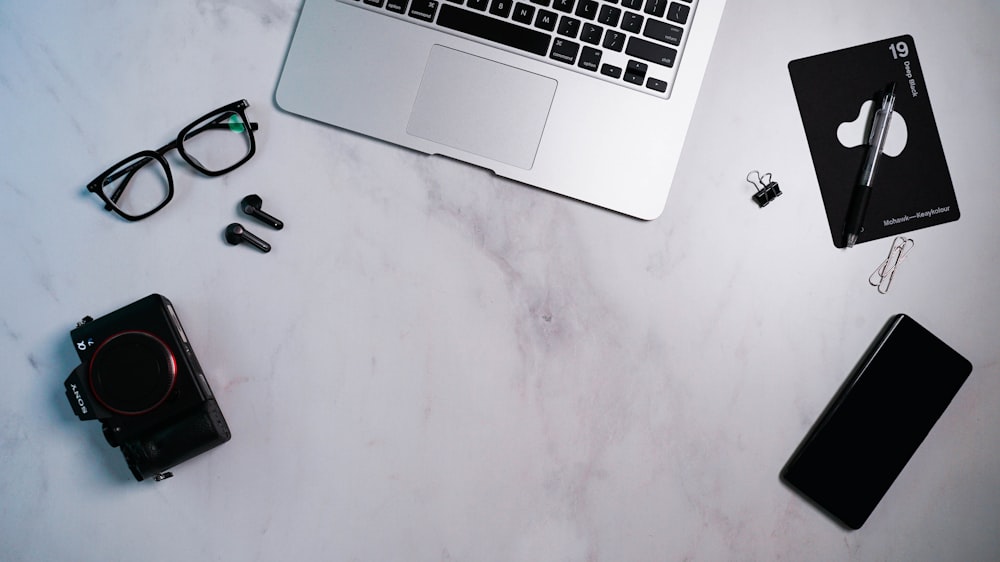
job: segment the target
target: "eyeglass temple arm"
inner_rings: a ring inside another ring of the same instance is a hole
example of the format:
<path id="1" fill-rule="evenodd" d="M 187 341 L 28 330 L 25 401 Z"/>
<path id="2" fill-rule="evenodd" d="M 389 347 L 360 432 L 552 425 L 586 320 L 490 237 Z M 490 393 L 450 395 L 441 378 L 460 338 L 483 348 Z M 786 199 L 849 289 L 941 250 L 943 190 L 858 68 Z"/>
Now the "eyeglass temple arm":
<path id="1" fill-rule="evenodd" d="M 131 165 L 121 169 L 104 179 L 105 184 L 116 180 L 124 175 L 131 175 L 140 168 L 148 163 L 151 158 L 147 157 L 137 161 Z M 191 135 L 197 134 L 210 129 L 217 129 L 230 128 L 230 125 L 217 122 L 213 122 L 192 131 Z M 161 156 L 178 147 L 178 140 L 174 139 L 173 141 L 155 150 Z M 122 182 L 109 198 L 116 203 L 123 193 L 124 189 L 128 182 Z M 255 122 L 249 122 L 248 124 L 253 131 L 259 130 L 259 125 Z M 112 210 L 112 206 L 106 203 L 105 210 Z"/>

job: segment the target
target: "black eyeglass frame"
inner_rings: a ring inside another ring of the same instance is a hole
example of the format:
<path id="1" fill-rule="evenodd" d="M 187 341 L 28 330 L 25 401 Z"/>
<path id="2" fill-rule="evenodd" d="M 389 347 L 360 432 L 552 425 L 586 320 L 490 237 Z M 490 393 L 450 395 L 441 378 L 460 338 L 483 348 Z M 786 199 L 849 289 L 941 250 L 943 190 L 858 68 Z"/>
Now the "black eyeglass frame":
<path id="1" fill-rule="evenodd" d="M 98 195 L 105 202 L 105 210 L 114 212 L 128 221 L 137 221 L 148 217 L 163 208 L 172 199 L 174 192 L 173 176 L 165 156 L 170 150 L 177 149 L 183 159 L 196 170 L 210 178 L 226 174 L 247 162 L 255 153 L 256 146 L 253 132 L 259 128 L 258 123 L 250 121 L 247 117 L 245 111 L 250 104 L 244 99 L 226 105 L 205 114 L 180 130 L 176 138 L 169 143 L 155 150 L 142 150 L 123 159 L 88 183 L 87 190 Z M 212 116 L 219 115 L 219 120 L 204 124 L 196 133 L 209 128 L 221 128 L 230 126 L 220 121 L 229 112 L 233 112 L 240 116 L 242 122 L 248 126 L 246 130 L 249 146 L 247 154 L 235 164 L 220 170 L 209 170 L 184 150 L 184 140 L 196 127 Z M 150 159 L 156 160 L 163 168 L 167 185 L 167 192 L 162 202 L 148 212 L 136 215 L 130 214 L 118 207 L 117 203 L 133 175 L 149 163 Z M 102 186 L 123 176 L 127 175 L 110 197 L 105 193 Z M 130 166 L 122 167 L 132 161 L 136 161 Z"/>

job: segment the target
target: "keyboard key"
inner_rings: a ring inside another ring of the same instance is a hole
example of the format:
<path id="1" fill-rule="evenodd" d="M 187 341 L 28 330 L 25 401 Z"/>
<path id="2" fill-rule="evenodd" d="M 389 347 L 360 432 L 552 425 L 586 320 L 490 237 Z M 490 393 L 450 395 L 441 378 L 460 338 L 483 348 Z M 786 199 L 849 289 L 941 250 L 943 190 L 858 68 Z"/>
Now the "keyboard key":
<path id="1" fill-rule="evenodd" d="M 667 12 L 667 19 L 674 22 L 682 24 L 687 23 L 690 11 L 690 6 L 689 6 L 675 2 L 671 3 Z"/>
<path id="2" fill-rule="evenodd" d="M 590 20 L 594 20 L 597 16 L 599 4 L 596 0 L 580 0 L 574 13 L 579 17 Z"/>
<path id="3" fill-rule="evenodd" d="M 620 8 L 607 5 L 601 7 L 598 19 L 599 22 L 605 25 L 613 27 L 617 26 L 622 12 Z"/>
<path id="4" fill-rule="evenodd" d="M 647 79 L 646 86 L 648 88 L 662 93 L 666 92 L 667 87 L 667 83 L 663 81 L 651 77 Z"/>
<path id="5" fill-rule="evenodd" d="M 662 17 L 665 13 L 667 5 L 667 0 L 647 0 L 644 11 L 648 14 L 658 17 Z"/>
<path id="6" fill-rule="evenodd" d="M 417 19 L 429 22 L 433 21 L 438 5 L 438 0 L 413 0 L 408 15 Z"/>
<path id="7" fill-rule="evenodd" d="M 641 10 L 643 4 L 643 0 L 621 0 L 621 4 L 623 7 L 635 10 Z"/>
<path id="8" fill-rule="evenodd" d="M 550 36 L 545 33 L 511 23 L 445 4 L 441 6 L 437 22 L 440 26 L 541 56 L 545 56 L 549 51 Z"/>
<path id="9" fill-rule="evenodd" d="M 405 14 L 408 0 L 387 0 L 385 8 L 389 11 L 400 14 Z"/>
<path id="10" fill-rule="evenodd" d="M 553 7 L 555 9 L 567 13 L 573 12 L 574 0 L 554 0 Z"/>
<path id="11" fill-rule="evenodd" d="M 621 52 L 624 47 L 625 35 L 621 33 L 611 30 L 607 30 L 604 40 L 602 44 L 604 48 L 618 52 Z"/>
<path id="12" fill-rule="evenodd" d="M 622 21 L 621 29 L 634 33 L 638 33 L 641 29 L 644 19 L 644 17 L 636 13 L 630 12 L 626 12 Z"/>
<path id="13" fill-rule="evenodd" d="M 622 73 L 622 69 L 616 66 L 608 64 L 603 64 L 601 68 L 601 74 L 617 79 L 621 77 Z"/>
<path id="14" fill-rule="evenodd" d="M 581 41 L 595 45 L 599 44 L 604 31 L 602 27 L 588 23 L 584 23 L 580 36 Z"/>
<path id="15" fill-rule="evenodd" d="M 539 9 L 534 26 L 547 31 L 553 31 L 557 25 L 558 14 L 547 10 Z"/>
<path id="16" fill-rule="evenodd" d="M 650 38 L 670 44 L 675 46 L 680 44 L 683 32 L 682 28 L 650 18 L 647 23 L 643 35 Z"/>
<path id="17" fill-rule="evenodd" d="M 557 33 L 564 36 L 572 38 L 576 38 L 579 32 L 581 21 L 567 16 L 561 16 Z"/>
<path id="18" fill-rule="evenodd" d="M 632 84 L 642 85 L 644 81 L 646 73 L 648 69 L 648 65 L 637 61 L 629 61 L 626 67 L 624 79 Z"/>
<path id="19" fill-rule="evenodd" d="M 384 4 L 384 0 L 364 0 L 364 3 L 372 6 L 381 8 Z"/>
<path id="20" fill-rule="evenodd" d="M 629 55 L 647 61 L 667 67 L 672 67 L 677 53 L 675 49 L 647 41 L 637 37 L 630 37 L 625 53 Z"/>
<path id="21" fill-rule="evenodd" d="M 587 70 L 595 72 L 598 70 L 600 63 L 602 51 L 588 46 L 583 46 L 578 66 Z"/>
<path id="22" fill-rule="evenodd" d="M 490 5 L 489 12 L 494 15 L 504 18 L 508 17 L 510 15 L 512 7 L 512 0 L 492 0 Z"/>
<path id="23" fill-rule="evenodd" d="M 562 39 L 556 38 L 553 42 L 552 51 L 550 54 L 550 58 L 564 62 L 571 65 L 575 63 L 580 45 L 576 43 Z"/>
<path id="24" fill-rule="evenodd" d="M 468 7 L 471 8 L 482 11 L 484 11 L 488 8 L 489 0 L 468 0 Z"/>
<path id="25" fill-rule="evenodd" d="M 513 20 L 523 24 L 530 25 L 534 19 L 535 7 L 519 2 L 515 6 L 513 12 Z"/>
<path id="26" fill-rule="evenodd" d="M 540 5 L 546 7 L 550 6 L 551 2 L 551 0 L 530 0 L 532 3 Z"/>

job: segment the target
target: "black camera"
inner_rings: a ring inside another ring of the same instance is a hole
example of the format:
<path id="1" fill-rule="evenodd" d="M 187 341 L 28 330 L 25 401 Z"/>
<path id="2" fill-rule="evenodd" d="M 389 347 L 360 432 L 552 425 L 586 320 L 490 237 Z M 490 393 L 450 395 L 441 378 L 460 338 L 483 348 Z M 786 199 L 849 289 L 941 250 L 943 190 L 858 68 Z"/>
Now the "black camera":
<path id="1" fill-rule="evenodd" d="M 97 319 L 85 317 L 70 334 L 82 363 L 65 380 L 66 394 L 76 415 L 82 420 L 97 419 L 101 421 L 105 438 L 112 447 L 119 447 L 133 475 L 139 481 L 151 476 L 158 481 L 171 476 L 168 469 L 228 441 L 231 433 L 170 301 L 161 295 L 153 294 Z"/>

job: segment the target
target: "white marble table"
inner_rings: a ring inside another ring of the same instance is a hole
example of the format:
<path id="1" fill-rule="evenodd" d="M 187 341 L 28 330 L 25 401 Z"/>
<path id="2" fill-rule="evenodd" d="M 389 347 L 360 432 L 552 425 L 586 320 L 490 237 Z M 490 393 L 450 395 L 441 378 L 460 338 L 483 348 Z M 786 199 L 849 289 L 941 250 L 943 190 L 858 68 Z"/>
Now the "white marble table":
<path id="1" fill-rule="evenodd" d="M 995 560 L 1000 554 L 1000 229 L 1000 33 L 1000 9 L 994 0 L 959 2 L 730 0 L 667 210 L 659 220 L 645 223 L 505 181 L 452 161 L 429 158 L 282 113 L 271 99 L 300 4 L 294 0 L 174 2 L 0 2 L 0 289 L 0 558 L 7 560 L 713 560 L 808 559 Z M 906 33 L 915 36 L 963 216 L 960 221 L 912 233 L 916 244 L 886 296 L 869 287 L 868 276 L 888 252 L 888 239 L 841 252 L 831 245 L 819 192 L 787 71 L 788 60 Z M 779 482 L 779 470 L 880 328 L 898 311 L 910 314 L 966 356 L 975 367 L 968 381 L 866 525 L 854 533 L 835 525 Z M 136 483 L 95 422 L 80 423 L 68 408 L 61 384 L 77 360 L 68 332 L 83 315 L 101 315 L 155 291 L 173 299 L 234 434 L 230 443 L 177 467 L 170 481 Z M 177 164 L 175 200 L 151 219 L 131 225 L 104 212 L 84 184 L 116 160 L 138 150 L 159 146 L 200 113 L 244 97 L 259 124 L 257 157 L 230 175 L 209 180 Z M 785 195 L 762 211 L 753 204 L 744 176 L 754 168 L 773 172 Z M 287 226 L 275 234 L 242 218 L 236 204 L 254 192 Z M 224 226 L 240 219 L 275 247 L 268 255 L 222 241 Z"/>

